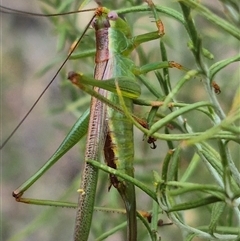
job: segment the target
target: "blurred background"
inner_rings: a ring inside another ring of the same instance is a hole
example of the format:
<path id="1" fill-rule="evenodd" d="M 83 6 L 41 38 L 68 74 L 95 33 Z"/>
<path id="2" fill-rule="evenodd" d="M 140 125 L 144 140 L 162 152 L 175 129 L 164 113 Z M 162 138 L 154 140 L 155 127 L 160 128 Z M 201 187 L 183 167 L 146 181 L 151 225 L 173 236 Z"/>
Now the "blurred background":
<path id="1" fill-rule="evenodd" d="M 73 230 L 75 218 L 75 210 L 68 208 L 54 208 L 22 204 L 15 201 L 11 193 L 41 167 L 55 151 L 79 115 L 88 108 L 90 97 L 70 85 L 66 80 L 68 71 L 73 70 L 92 75 L 94 67 L 94 57 L 89 57 L 83 60 L 69 61 L 60 74 L 24 123 L 4 148 L 1 155 L 1 205 L 2 219 L 1 224 L 2 240 L 43 240 L 47 241 L 56 240 L 71 240 L 73 236 Z M 82 32 L 93 13 L 82 13 L 77 16 L 63 16 L 56 19 L 39 18 L 31 16 L 1 13 L 1 137 L 4 141 L 23 117 L 52 78 L 65 58 L 72 43 Z M 84 161 L 85 140 L 82 140 L 24 194 L 25 197 L 58 200 L 64 196 L 65 201 L 76 202 L 80 176 Z M 193 16 L 205 47 L 214 55 L 214 60 L 206 60 L 209 66 L 218 61 L 236 55 L 239 51 L 239 42 L 225 32 L 194 12 Z M 152 170 L 160 171 L 162 161 L 168 150 L 167 143 L 157 140 L 157 150 L 152 150 L 143 138 L 142 132 L 135 130 L 135 168 L 136 178 L 153 188 L 153 177 Z M 160 14 L 166 33 L 163 40 L 166 45 L 169 59 L 178 62 L 190 69 L 196 69 L 194 58 L 187 46 L 189 39 L 186 31 L 180 23 L 164 14 Z M 223 69 L 216 77 L 216 82 L 222 88 L 222 93 L 217 97 L 225 113 L 229 112 L 235 91 L 239 83 L 239 63 L 234 63 Z M 108 192 L 108 178 L 106 173 L 100 173 L 96 205 L 106 207 L 119 208 L 124 207 L 117 193 L 113 188 Z M 145 44 L 131 55 L 136 65 L 160 61 L 159 39 Z M 121 214 L 96 211 L 93 219 L 96 224 L 93 228 L 90 240 L 94 240 L 94 234 L 110 229 L 115 222 L 119 224 L 125 220 L 125 216 Z M 125 16 L 131 27 L 134 35 L 155 31 L 155 26 L 152 22 L 151 13 L 130 13 Z M 190 81 L 186 87 L 178 94 L 178 100 L 182 102 L 191 103 L 202 100 L 207 100 L 207 95 L 200 80 L 197 78 Z M 41 12 L 41 1 L 11 0 L 2 0 L 1 4 L 8 7 L 29 12 Z M 174 240 L 182 241 L 181 233 L 175 225 L 159 227 L 158 232 L 162 239 L 167 241 Z M 188 223 L 193 226 L 203 225 L 204 220 L 198 216 L 203 209 L 185 211 L 185 218 Z M 112 9 L 117 9 L 142 4 L 142 1 L 115 1 L 103 1 L 103 4 Z M 138 210 L 151 210 L 152 200 L 137 188 Z M 94 31 L 89 29 L 77 51 L 83 51 L 94 47 Z M 217 1 L 200 1 L 218 16 L 225 18 L 223 6 Z M 211 126 L 197 117 L 185 115 L 196 132 L 206 130 L 206 124 Z M 193 148 L 188 148 L 183 153 L 181 166 L 184 170 L 194 153 Z M 206 169 L 202 166 L 195 178 L 195 182 L 202 181 L 211 182 Z M 185 73 L 171 68 L 170 72 L 173 87 Z M 235 144 L 230 144 L 231 152 L 239 170 L 239 150 Z M 162 1 L 158 4 L 180 11 L 179 6 L 175 1 Z M 149 108 L 135 107 L 136 114 L 143 117 L 147 116 Z M 124 234 L 119 233 L 105 240 L 124 240 Z M 142 97 L 150 99 L 154 98 L 143 86 Z M 138 236 L 145 240 L 149 239 L 142 227 Z M 76 0 L 72 5 L 72 10 L 76 10 L 80 4 Z M 147 76 L 152 82 L 156 81 L 155 75 L 151 73 Z M 165 214 L 160 215 L 164 222 L 170 222 Z M 137 52 L 146 54 L 144 59 L 139 59 Z M 94 1 L 85 8 L 96 7 Z M 54 13 L 61 12 L 53 8 L 48 10 Z M 67 42 L 63 45 L 63 39 L 68 36 Z M 50 22 L 57 21 L 57 28 Z M 75 25 L 70 25 L 73 20 Z"/>

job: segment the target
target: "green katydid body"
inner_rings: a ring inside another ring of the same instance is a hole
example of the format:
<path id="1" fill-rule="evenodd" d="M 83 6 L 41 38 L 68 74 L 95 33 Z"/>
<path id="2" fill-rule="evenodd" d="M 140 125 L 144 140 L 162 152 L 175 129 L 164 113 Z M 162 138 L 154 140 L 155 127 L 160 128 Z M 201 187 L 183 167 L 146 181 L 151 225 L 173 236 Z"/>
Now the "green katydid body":
<path id="1" fill-rule="evenodd" d="M 133 164 L 134 151 L 133 142 L 133 124 L 125 115 L 107 106 L 102 102 L 94 97 L 92 97 L 90 118 L 88 134 L 88 138 L 85 156 L 85 161 L 90 160 L 100 160 L 101 144 L 105 142 L 104 149 L 105 159 L 108 166 L 119 169 L 130 176 L 134 177 Z M 96 12 L 97 17 L 94 23 L 94 27 L 96 31 L 96 47 L 97 51 L 95 60 L 96 64 L 94 78 L 101 80 L 126 76 L 134 80 L 134 76 L 129 69 L 130 60 L 123 57 L 122 54 L 123 50 L 127 48 L 127 41 L 115 41 L 124 39 L 129 29 L 126 23 L 114 13 L 105 8 L 99 8 Z M 97 179 L 97 169 L 86 162 L 84 170 L 84 175 L 80 190 L 79 202 L 76 221 L 75 234 L 75 240 L 87 240 L 93 211 Z M 128 218 L 128 240 L 136 240 L 136 210 L 135 189 L 133 184 L 127 183 L 119 180 L 113 175 L 110 176 L 111 185 L 117 188 L 124 201 Z M 113 103 L 119 105 L 118 95 L 96 87 L 95 86 L 94 90 L 108 99 Z M 131 113 L 133 105 L 131 99 L 125 98 L 125 103 Z"/>
<path id="2" fill-rule="evenodd" d="M 134 170 L 133 166 L 134 154 L 133 124 L 125 115 L 109 107 L 107 109 L 107 121 L 108 131 L 104 149 L 105 159 L 108 165 L 109 166 L 119 170 L 128 175 L 134 178 Z M 123 40 L 126 36 L 130 36 L 128 25 L 120 17 L 113 22 L 112 26 L 109 30 L 109 47 L 111 62 L 111 68 L 114 74 L 114 77 L 128 76 L 129 80 L 136 81 L 135 77 L 129 67 L 134 66 L 133 62 L 129 59 L 123 56 L 123 53 L 127 46 L 124 45 L 129 42 L 125 41 L 119 42 L 118 39 Z M 137 236 L 136 215 L 136 207 L 135 188 L 133 184 L 119 179 L 111 174 L 110 179 L 112 185 L 117 188 L 124 202 L 127 214 L 128 226 L 128 240 L 136 240 Z M 112 92 L 108 92 L 108 99 L 119 107 L 120 104 L 118 96 Z M 125 97 L 124 101 L 127 108 L 132 114 L 133 106 L 132 99 Z M 125 27 L 120 29 L 125 29 L 125 33 L 117 28 L 121 26 Z"/>

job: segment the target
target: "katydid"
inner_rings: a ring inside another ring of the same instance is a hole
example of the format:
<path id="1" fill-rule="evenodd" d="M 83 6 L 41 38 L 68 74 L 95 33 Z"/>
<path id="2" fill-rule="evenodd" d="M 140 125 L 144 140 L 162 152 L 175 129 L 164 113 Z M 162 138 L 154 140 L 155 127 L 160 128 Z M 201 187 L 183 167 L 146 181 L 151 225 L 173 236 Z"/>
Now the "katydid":
<path id="1" fill-rule="evenodd" d="M 91 102 L 90 123 L 88 131 L 87 146 L 86 146 L 84 175 L 82 181 L 76 220 L 75 232 L 75 236 L 74 240 L 87 240 L 91 226 L 97 181 L 98 169 L 87 162 L 89 160 L 98 160 L 102 151 L 102 145 L 104 145 L 105 160 L 108 166 L 122 170 L 128 175 L 133 176 L 133 157 L 134 153 L 133 142 L 133 126 L 124 115 L 118 113 L 110 108 L 106 109 L 106 105 L 102 102 L 93 97 Z M 96 12 L 97 19 L 93 22 L 96 33 L 96 48 L 97 50 L 95 59 L 96 65 L 94 77 L 101 80 L 113 78 L 120 76 L 127 76 L 130 80 L 133 76 L 125 72 L 127 66 L 122 59 L 116 59 L 119 51 L 117 41 L 121 42 L 124 36 L 121 36 L 123 31 L 129 32 L 128 27 L 123 25 L 123 20 L 118 17 L 116 13 L 110 11 L 104 8 L 99 8 Z M 136 209 L 135 189 L 133 184 L 125 182 L 120 182 L 114 175 L 110 175 L 111 185 L 117 188 L 124 201 L 127 212 L 128 220 L 128 229 L 127 240 L 137 240 Z M 117 104 L 117 96 L 101 89 L 95 87 L 95 91 Z M 131 100 L 127 105 L 130 110 L 132 110 Z M 69 78 L 73 80 L 75 78 L 71 76 Z M 128 141 L 124 138 L 128 136 Z M 120 55 L 122 50 L 120 48 Z"/>
<path id="2" fill-rule="evenodd" d="M 123 76 L 127 76 L 129 82 L 134 81 L 135 77 L 134 74 L 141 74 L 142 71 L 134 67 L 134 65 L 126 56 L 138 45 L 142 42 L 150 41 L 150 40 L 159 38 L 160 36 L 158 32 L 143 35 L 131 42 L 128 38 L 130 39 L 130 35 L 128 35 L 128 31 L 126 23 L 118 17 L 116 22 L 119 21 L 123 24 L 123 28 L 118 29 L 119 25 L 115 27 L 119 38 L 127 42 L 123 42 L 123 44 L 128 44 L 124 47 L 124 51 L 122 51 L 122 47 L 117 43 L 118 50 L 114 50 L 119 58 L 112 63 L 111 69 L 112 73 L 108 72 L 109 74 L 104 78 L 109 79 L 113 77 L 116 78 Z M 135 204 L 134 197 L 134 186 L 130 183 L 125 184 L 123 180 L 119 181 L 115 176 L 111 175 L 111 179 L 112 185 L 116 186 L 119 191 L 125 200 L 125 205 L 127 205 L 129 201 L 129 197 L 134 200 L 130 201 Z M 25 201 L 20 197 L 22 193 L 38 179 L 50 166 L 49 163 L 45 168 L 41 169 L 38 174 L 32 177 L 33 178 L 26 183 L 16 191 L 14 195 L 17 197 L 18 201 Z M 106 118 L 103 117 L 101 119 L 102 124 L 98 126 L 100 127 L 103 133 L 99 133 L 99 138 L 97 138 L 98 141 L 104 139 L 103 134 L 107 134 L 107 141 L 112 142 L 110 139 L 111 128 L 115 129 L 116 123 L 112 120 L 111 126 L 104 130 L 104 123 Z M 122 118 L 123 123 L 127 123 L 131 125 L 130 129 L 126 129 L 127 133 L 132 130 L 132 123 L 119 111 L 117 111 L 111 107 L 106 109 L 109 116 L 109 119 L 113 118 L 112 115 Z M 134 224 L 136 216 L 136 212 L 135 207 L 132 208 L 135 210 L 127 210 L 130 212 L 127 214 L 132 216 L 128 218 L 130 223 L 133 223 L 133 227 L 129 227 L 131 232 L 129 237 L 133 237 L 132 241 L 136 235 L 134 232 L 136 232 L 136 228 L 134 228 Z M 160 63 L 153 66 L 148 66 L 143 70 L 146 72 L 163 67 L 173 67 L 168 63 Z M 117 95 L 110 92 L 103 91 L 104 96 L 111 100 L 113 97 L 117 103 L 113 104 L 118 106 L 118 99 Z M 133 176 L 133 168 L 131 165 L 128 170 L 124 167 L 123 169 L 127 174 Z M 113 165 L 112 167 L 116 168 L 121 170 L 121 166 L 119 167 L 114 163 L 110 156 L 108 165 Z M 105 146 L 105 151 L 106 155 L 111 155 L 110 152 L 112 152 L 112 146 L 110 145 L 109 147 Z M 103 111 L 103 113 L 106 106 L 102 101 L 95 100 Z M 127 194 L 124 189 L 125 185 L 129 185 L 133 193 Z M 132 104 L 131 98 L 125 98 L 125 102 L 130 108 Z M 121 66 L 123 59 L 123 73 L 119 72 L 116 66 Z M 117 41 L 115 36 L 113 34 L 109 37 L 110 41 Z M 119 161 L 126 161 L 124 155 L 119 156 Z M 100 12 L 104 14 L 104 18 L 106 18 L 105 14 L 108 13 L 108 10 L 101 10 Z M 84 114 L 82 119 L 86 125 L 86 118 L 87 114 Z M 81 193 L 82 194 L 86 193 L 86 189 L 82 188 Z M 133 153 L 130 153 L 129 156 L 131 156 L 131 162 L 133 162 Z M 70 147 L 65 145 L 64 148 L 65 148 L 64 153 Z M 97 160 L 99 160 L 99 153 L 97 153 Z M 56 160 L 56 154 L 52 159 Z M 83 126 L 82 121 L 80 125 L 78 122 L 78 125 Z M 86 133 L 82 132 L 80 135 L 84 135 Z M 134 150 L 130 144 L 131 151 Z M 91 210 L 94 207 L 88 206 Z M 124 195 L 129 195 L 126 199 Z M 95 192 L 94 187 L 91 191 Z M 89 198 L 86 203 L 89 204 Z M 95 75 L 95 79 L 99 77 Z M 132 138 L 132 134 L 128 135 Z M 78 139 L 82 138 L 78 135 Z M 97 145 L 97 147 L 101 149 L 101 147 Z M 129 68 L 130 65 L 134 68 Z M 121 139 L 125 141 L 124 138 L 119 138 Z M 95 158 L 90 157 L 90 160 Z M 90 228 L 89 223 L 87 228 Z M 139 96 L 137 92 L 136 97 Z M 129 145 L 128 142 L 125 144 Z M 98 90 L 101 92 L 103 90 Z M 116 137 L 114 138 L 118 141 Z M 93 150 L 93 155 L 95 152 Z M 52 161 L 51 165 L 54 163 Z M 92 213 L 90 211 L 90 216 Z M 102 68 L 99 69 L 102 71 Z M 125 128 L 123 125 L 122 128 Z M 62 153 L 59 155 L 63 155 Z M 95 68 L 98 69 L 98 67 Z"/>
<path id="3" fill-rule="evenodd" d="M 91 223 L 93 209 L 97 182 L 97 169 L 86 161 L 91 160 L 99 160 L 100 144 L 105 144 L 104 148 L 105 160 L 108 166 L 119 170 L 134 178 L 134 172 L 133 161 L 134 157 L 133 138 L 133 125 L 131 121 L 112 107 L 105 109 L 105 105 L 99 100 L 93 97 L 91 106 L 90 123 L 88 131 L 88 139 L 85 156 L 85 164 L 83 180 L 81 185 L 75 230 L 75 240 L 87 240 Z M 141 42 L 143 38 L 132 40 L 129 28 L 125 21 L 118 17 L 117 14 L 105 8 L 99 8 L 96 12 L 96 19 L 94 23 L 94 27 L 96 32 L 96 55 L 95 59 L 96 65 L 95 74 L 95 78 L 103 80 L 112 78 L 117 80 L 119 77 L 126 76 L 129 80 L 131 86 L 131 81 L 135 82 L 134 69 L 134 63 L 126 57 Z M 128 220 L 128 225 L 127 240 L 137 240 L 136 209 L 136 202 L 134 185 L 123 180 L 119 180 L 114 174 L 110 174 L 110 182 L 119 192 L 125 204 Z M 118 106 L 120 105 L 117 94 L 110 92 L 100 91 L 98 87 L 95 91 L 107 98 Z M 69 79 L 81 88 L 81 76 L 71 73 Z M 127 108 L 131 113 L 133 104 L 131 99 L 125 97 L 124 101 Z M 148 35 L 149 39 L 145 38 L 144 41 L 160 37 L 159 31 Z M 153 69 L 151 65 L 144 71 L 149 71 Z M 161 68 L 159 64 L 153 68 Z M 172 66 L 168 62 L 168 68 Z M 137 74 L 141 74 L 140 70 Z"/>

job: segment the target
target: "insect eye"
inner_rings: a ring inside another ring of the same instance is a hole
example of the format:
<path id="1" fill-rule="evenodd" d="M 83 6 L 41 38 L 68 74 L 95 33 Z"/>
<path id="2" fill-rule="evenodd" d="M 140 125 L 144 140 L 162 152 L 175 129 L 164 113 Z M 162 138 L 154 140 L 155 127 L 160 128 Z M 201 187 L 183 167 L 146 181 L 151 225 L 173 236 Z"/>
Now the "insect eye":
<path id="1" fill-rule="evenodd" d="M 113 21 L 117 20 L 118 16 L 119 15 L 115 12 L 112 12 L 108 13 L 108 18 L 109 20 L 113 20 Z"/>

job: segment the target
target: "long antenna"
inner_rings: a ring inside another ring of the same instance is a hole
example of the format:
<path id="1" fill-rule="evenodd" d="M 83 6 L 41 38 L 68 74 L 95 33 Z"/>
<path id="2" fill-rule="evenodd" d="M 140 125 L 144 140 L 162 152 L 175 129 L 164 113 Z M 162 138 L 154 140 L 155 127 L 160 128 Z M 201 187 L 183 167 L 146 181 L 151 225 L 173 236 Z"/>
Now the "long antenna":
<path id="1" fill-rule="evenodd" d="M 55 79 L 61 70 L 69 59 L 72 54 L 75 50 L 80 42 L 87 31 L 93 20 L 96 16 L 95 13 L 85 28 L 82 34 L 74 46 L 69 53 L 64 61 L 58 69 L 54 76 L 53 76 L 51 80 L 33 104 L 29 110 L 21 120 L 19 123 L 10 134 L 5 141 L 1 144 L 0 149 L 1 151 L 3 148 L 8 142 L 15 133 L 23 123 L 40 100 L 49 87 Z M 19 11 L 21 15 L 22 14 L 27 13 L 25 12 L 17 10 L 17 15 Z M 0 8 L 8 9 L 10 8 L 2 7 L 0 4 Z M 50 16 L 56 16 L 54 14 Z M 14 11 L 13 9 L 12 9 L 9 10 Z M 97 8 L 93 9 L 94 10 L 97 10 L 95 9 Z M 90 10 L 87 11 L 91 11 L 92 9 Z M 80 11 L 75 11 L 78 12 Z M 71 13 L 73 13 L 72 11 Z M 37 16 L 39 16 L 38 14 Z M 41 14 L 40 16 L 42 16 Z"/>
<path id="2" fill-rule="evenodd" d="M 50 17 L 61 16 L 73 14 L 79 13 L 83 12 L 94 11 L 97 9 L 95 8 L 83 10 L 72 11 L 64 13 L 51 14 L 47 14 L 35 13 L 19 10 L 10 8 L 0 5 L 0 12 L 2 13 L 11 14 L 28 15 L 38 17 Z"/>

